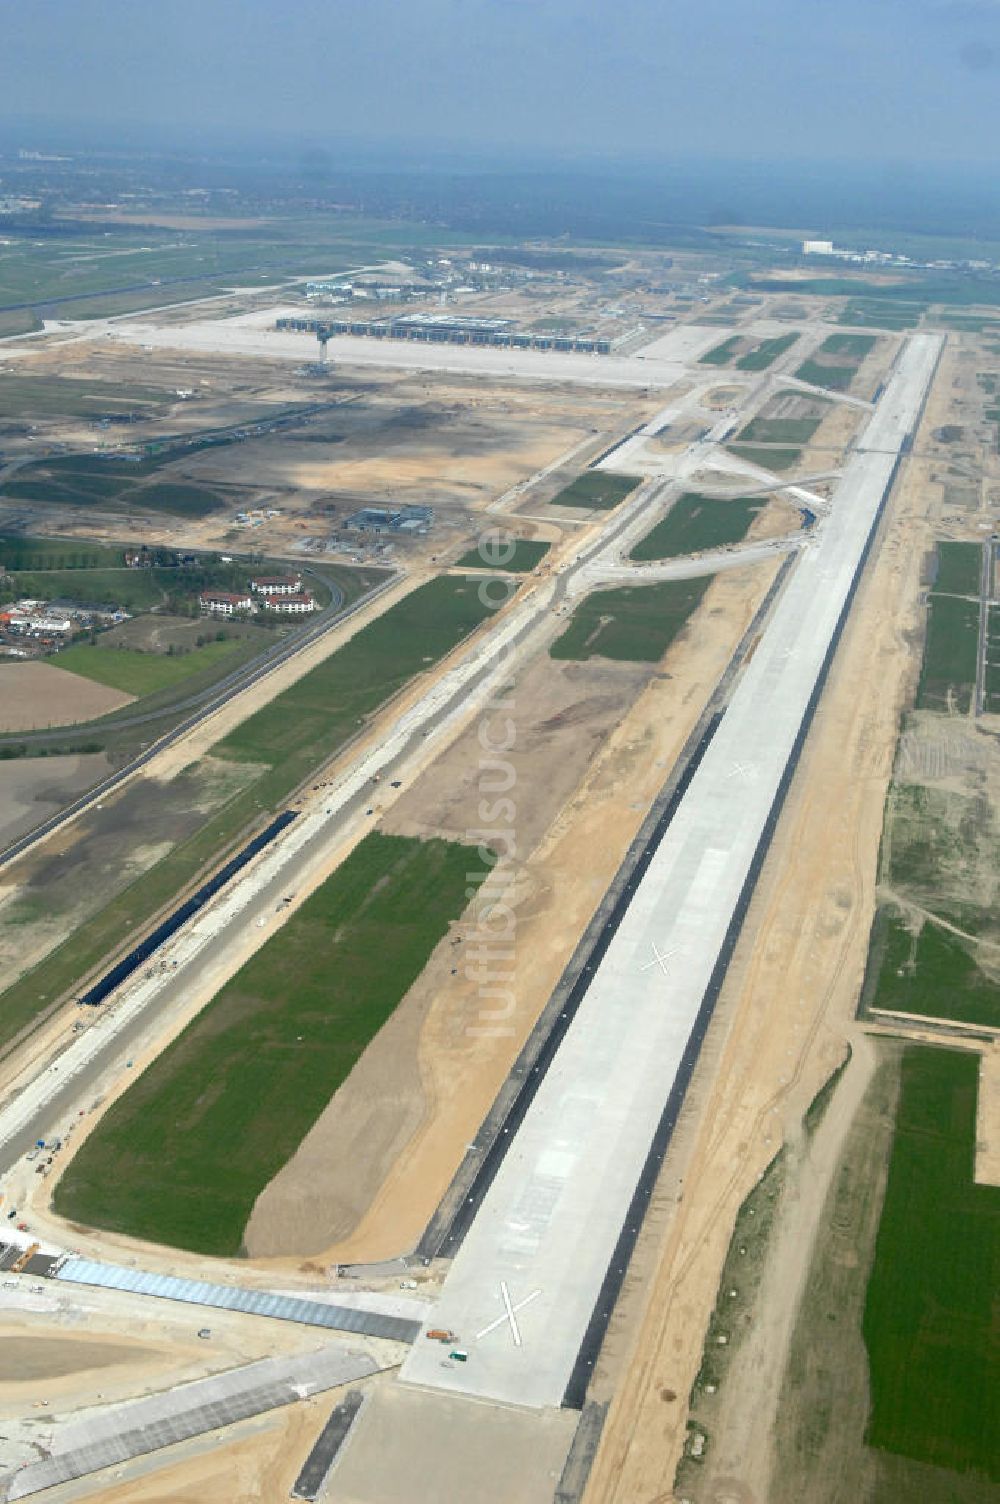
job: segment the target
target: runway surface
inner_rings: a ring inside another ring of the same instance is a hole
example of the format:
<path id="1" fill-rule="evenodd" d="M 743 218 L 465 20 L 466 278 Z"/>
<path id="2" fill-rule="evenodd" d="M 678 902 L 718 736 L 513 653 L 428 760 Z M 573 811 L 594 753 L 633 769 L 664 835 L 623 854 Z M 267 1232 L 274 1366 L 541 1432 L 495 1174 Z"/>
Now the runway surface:
<path id="1" fill-rule="evenodd" d="M 941 345 L 938 337 L 910 337 L 877 410 L 844 469 L 821 533 L 803 554 L 716 732 L 452 1265 L 433 1319 L 435 1326 L 454 1330 L 468 1361 L 450 1361 L 437 1343 L 419 1340 L 404 1363 L 403 1378 L 411 1382 L 520 1406 L 543 1407 L 562 1404 L 674 1081 L 691 1066 L 690 1046 L 710 985 L 794 757 L 894 470 L 920 412 Z"/>

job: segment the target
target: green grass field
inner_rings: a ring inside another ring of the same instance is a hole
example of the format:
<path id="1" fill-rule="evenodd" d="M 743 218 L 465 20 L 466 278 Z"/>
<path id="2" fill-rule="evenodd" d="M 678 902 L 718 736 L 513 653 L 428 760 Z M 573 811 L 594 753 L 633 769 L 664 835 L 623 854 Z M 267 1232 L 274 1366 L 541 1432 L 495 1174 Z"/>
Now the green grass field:
<path id="1" fill-rule="evenodd" d="M 550 504 L 562 506 L 603 510 L 609 510 L 617 505 L 641 483 L 642 477 L 621 475 L 589 469 L 579 476 L 550 500 Z"/>
<path id="2" fill-rule="evenodd" d="M 457 578 L 441 578 L 425 584 L 366 627 L 327 660 L 211 749 L 212 754 L 259 765 L 259 776 L 218 811 L 195 834 L 169 852 L 32 969 L 0 994 L 0 1048 L 30 1023 L 51 1003 L 74 988 L 78 981 L 174 900 L 177 893 L 204 873 L 268 815 L 279 809 L 290 793 L 357 731 L 360 721 L 411 678 L 434 663 L 491 612 L 474 587 Z"/>
<path id="3" fill-rule="evenodd" d="M 871 1397 L 866 1439 L 870 1446 L 962 1473 L 975 1469 L 1000 1482 L 996 1327 L 997 1253 L 1000 1248 L 1000 1188 L 973 1183 L 979 1058 L 976 1054 L 910 1045 L 903 1055 L 893 1148 L 864 1312 L 863 1331 L 869 1359 Z"/>
<path id="4" fill-rule="evenodd" d="M 594 657 L 641 662 L 658 662 L 699 604 L 712 578 L 708 575 L 692 579 L 596 592 L 585 599 L 576 609 L 565 632 L 554 642 L 550 650 L 551 656 L 558 659 L 585 660 Z"/>
<path id="5" fill-rule="evenodd" d="M 78 644 L 61 651 L 51 661 L 57 666 L 127 694 L 142 697 L 170 688 L 199 673 L 224 667 L 231 661 L 233 668 L 244 654 L 238 640 L 208 642 L 183 653 L 169 654 Z"/>
<path id="6" fill-rule="evenodd" d="M 121 548 L 96 544 L 88 540 L 0 535 L 0 563 L 8 571 L 43 571 L 112 568 L 124 568 L 124 554 Z"/>
<path id="7" fill-rule="evenodd" d="M 522 573 L 531 571 L 551 548 L 550 543 L 515 538 L 511 535 L 490 532 L 484 549 L 476 548 L 470 550 L 457 561 L 456 567 L 470 569 L 502 570 L 509 573 Z"/>
<path id="8" fill-rule="evenodd" d="M 869 1005 L 890 1012 L 956 1020 L 964 1024 L 1000 1027 L 1000 988 L 977 966 L 975 945 L 929 921 L 922 924 L 918 934 L 911 933 L 901 918 L 883 910 L 879 913 L 873 933 L 873 957 L 877 957 L 878 971 Z"/>
<path id="9" fill-rule="evenodd" d="M 823 365 L 811 358 L 805 361 L 797 370 L 795 374 L 798 379 L 813 385 L 836 391 L 845 391 L 849 388 L 857 370 L 856 365 L 832 366 Z"/>
<path id="10" fill-rule="evenodd" d="M 701 363 L 719 366 L 729 365 L 734 356 L 741 341 L 739 336 L 732 336 L 708 351 L 699 358 Z"/>
<path id="11" fill-rule="evenodd" d="M 76 507 L 163 511 L 179 516 L 200 517 L 230 503 L 216 490 L 168 478 L 151 480 L 180 458 L 195 452 L 193 448 L 179 454 L 173 451 L 132 461 L 119 458 L 104 458 L 94 455 L 68 455 L 32 464 L 15 473 L 3 486 L 2 494 L 16 500 Z"/>
<path id="12" fill-rule="evenodd" d="M 928 602 L 927 630 L 916 703 L 918 708 L 965 713 L 969 709 L 975 684 L 979 621 L 979 601 L 970 601 L 946 595 L 932 595 Z"/>
<path id="13" fill-rule="evenodd" d="M 378 705 L 424 669 L 437 662 L 492 612 L 489 604 L 480 598 L 481 582 L 441 576 L 418 588 L 360 631 L 339 650 L 257 712 L 212 749 L 217 756 L 300 771 L 293 783 L 300 781 L 324 754 L 330 755 Z"/>
<path id="14" fill-rule="evenodd" d="M 734 497 L 723 500 L 703 496 L 697 493 L 684 493 L 674 503 L 667 514 L 631 551 L 630 558 L 637 562 L 666 559 L 739 541 L 744 538 L 753 520 L 766 506 L 767 498 Z"/>
<path id="15" fill-rule="evenodd" d="M 254 1201 L 295 1150 L 424 967 L 434 947 L 466 906 L 470 847 L 371 833 L 114 1105 L 74 1159 L 54 1193 L 57 1212 L 74 1220 L 209 1255 L 238 1254 Z"/>
<path id="16" fill-rule="evenodd" d="M 982 548 L 978 543 L 942 541 L 937 544 L 937 556 L 938 568 L 933 587 L 933 593 L 979 596 L 980 580 L 982 561 Z"/>
<path id="17" fill-rule="evenodd" d="M 736 436 L 741 443 L 752 443 L 790 445 L 803 445 L 811 439 L 823 420 L 822 415 L 813 417 L 785 418 L 754 417 Z"/>
<path id="18" fill-rule="evenodd" d="M 794 345 L 800 336 L 796 330 L 785 335 L 763 340 L 736 361 L 736 369 L 749 372 L 761 371 L 771 366 L 783 353 Z"/>
<path id="19" fill-rule="evenodd" d="M 0 418 L 77 416 L 95 418 L 104 414 L 120 414 L 163 404 L 176 397 L 159 389 L 139 386 L 130 387 L 107 382 L 53 377 L 28 377 L 4 375 L 0 377 Z"/>
<path id="20" fill-rule="evenodd" d="M 781 473 L 794 467 L 801 458 L 801 452 L 798 448 L 780 447 L 776 446 L 772 448 L 736 443 L 730 443 L 725 447 L 736 456 L 770 471 Z"/>
<path id="21" fill-rule="evenodd" d="M 145 611 L 162 603 L 166 597 L 164 575 L 168 576 L 171 584 L 177 584 L 182 576 L 175 570 L 118 568 L 114 569 L 82 569 L 78 571 L 16 571 L 13 589 L 5 589 L 5 594 L 48 600 L 57 599 L 71 599 L 85 605 L 117 607 L 130 611 Z"/>
<path id="22" fill-rule="evenodd" d="M 877 336 L 844 333 L 831 335 L 824 342 L 822 348 L 825 353 L 832 355 L 842 355 L 860 362 L 864 357 L 868 355 L 877 343 Z"/>

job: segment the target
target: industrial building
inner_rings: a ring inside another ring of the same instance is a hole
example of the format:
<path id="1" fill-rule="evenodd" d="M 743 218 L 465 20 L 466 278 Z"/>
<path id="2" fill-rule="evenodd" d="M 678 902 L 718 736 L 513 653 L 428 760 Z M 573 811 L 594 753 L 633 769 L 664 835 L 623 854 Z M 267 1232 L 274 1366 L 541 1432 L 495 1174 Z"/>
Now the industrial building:
<path id="1" fill-rule="evenodd" d="M 440 314 L 414 313 L 391 318 L 366 320 L 283 317 L 276 320 L 277 331 L 313 333 L 320 336 L 351 335 L 363 337 L 401 339 L 429 342 L 580 353 L 611 354 L 613 342 L 607 338 L 532 333 L 516 329 L 513 320 L 502 318 L 479 318 Z"/>
<path id="2" fill-rule="evenodd" d="M 383 533 L 424 534 L 428 532 L 434 520 L 434 508 L 418 505 L 405 505 L 398 509 L 365 507 L 345 519 L 344 528 L 365 533 Z"/>

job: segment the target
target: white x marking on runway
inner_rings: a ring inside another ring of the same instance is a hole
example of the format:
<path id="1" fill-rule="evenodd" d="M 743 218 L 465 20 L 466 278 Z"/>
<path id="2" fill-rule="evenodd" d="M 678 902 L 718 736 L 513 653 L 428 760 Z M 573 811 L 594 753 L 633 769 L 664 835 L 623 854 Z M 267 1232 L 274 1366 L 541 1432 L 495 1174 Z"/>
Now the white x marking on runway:
<path id="1" fill-rule="evenodd" d="M 504 1313 L 476 1334 L 477 1341 L 487 1335 L 505 1322 L 509 1323 L 514 1344 L 517 1348 L 522 1346 L 522 1339 L 515 1313 L 523 1309 L 542 1293 L 539 1288 L 515 1304 L 512 1304 L 506 1282 L 500 1281 L 500 1293 L 505 1309 Z"/>
<path id="2" fill-rule="evenodd" d="M 735 762 L 726 777 L 731 778 L 735 776 L 743 779 L 747 779 L 754 773 L 754 765 L 740 762 Z"/>
<path id="3" fill-rule="evenodd" d="M 664 952 L 660 952 L 655 942 L 651 942 L 651 946 L 654 959 L 639 969 L 643 972 L 659 966 L 664 975 L 669 975 L 667 963 L 671 957 L 677 954 L 677 950 L 673 948 Z"/>

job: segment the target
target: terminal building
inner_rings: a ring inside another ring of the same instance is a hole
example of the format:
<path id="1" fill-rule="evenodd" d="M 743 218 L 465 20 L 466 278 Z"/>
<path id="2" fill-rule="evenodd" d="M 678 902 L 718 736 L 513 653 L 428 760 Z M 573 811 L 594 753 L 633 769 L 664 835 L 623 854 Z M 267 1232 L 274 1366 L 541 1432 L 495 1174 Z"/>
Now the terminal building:
<path id="1" fill-rule="evenodd" d="M 415 313 L 390 318 L 365 320 L 306 317 L 281 317 L 276 326 L 279 331 L 304 332 L 329 336 L 342 335 L 518 349 L 552 350 L 566 352 L 610 354 L 613 342 L 608 338 L 534 333 L 518 330 L 513 320 L 502 318 L 480 318 L 441 314 Z"/>

